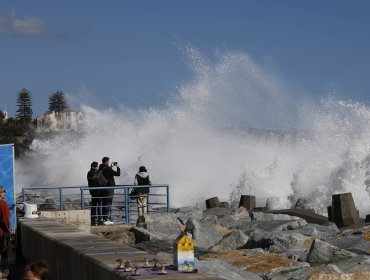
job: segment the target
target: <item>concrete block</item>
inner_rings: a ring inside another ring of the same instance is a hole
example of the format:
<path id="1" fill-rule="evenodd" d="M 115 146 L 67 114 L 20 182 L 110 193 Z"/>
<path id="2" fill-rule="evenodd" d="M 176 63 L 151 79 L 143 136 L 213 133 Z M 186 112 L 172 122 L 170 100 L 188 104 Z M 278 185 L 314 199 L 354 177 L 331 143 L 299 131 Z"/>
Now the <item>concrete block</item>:
<path id="1" fill-rule="evenodd" d="M 220 203 L 218 197 L 212 197 L 214 198 L 210 198 L 206 200 L 206 208 L 208 209 L 218 207 L 220 207 Z"/>
<path id="2" fill-rule="evenodd" d="M 247 195 L 241 195 L 240 201 L 239 203 L 239 207 L 243 207 L 247 209 L 249 212 L 255 208 L 256 206 L 256 198 L 255 196 Z"/>
<path id="3" fill-rule="evenodd" d="M 370 214 L 368 214 L 367 216 L 366 214 L 365 222 L 370 222 Z"/>
<path id="4" fill-rule="evenodd" d="M 328 220 L 331 222 L 333 222 L 333 209 L 331 205 L 327 207 L 328 216 Z"/>
<path id="5" fill-rule="evenodd" d="M 307 221 L 309 223 L 319 224 L 320 225 L 325 224 L 328 222 L 328 218 L 324 216 L 315 213 L 310 209 L 306 209 L 294 208 L 292 209 L 270 210 L 266 212 L 268 213 L 279 214 L 285 214 L 298 217 L 303 219 Z"/>
<path id="6" fill-rule="evenodd" d="M 90 216 L 90 210 L 74 210 L 72 211 L 41 211 L 41 216 L 55 220 L 64 224 L 69 224 L 77 227 L 82 230 L 90 232 L 90 225 L 91 221 Z"/>
<path id="7" fill-rule="evenodd" d="M 358 214 L 352 195 L 352 193 L 344 193 L 342 194 L 338 194 L 332 195 L 332 206 L 333 222 L 339 227 L 343 227 L 352 225 L 357 224 L 360 222 Z"/>

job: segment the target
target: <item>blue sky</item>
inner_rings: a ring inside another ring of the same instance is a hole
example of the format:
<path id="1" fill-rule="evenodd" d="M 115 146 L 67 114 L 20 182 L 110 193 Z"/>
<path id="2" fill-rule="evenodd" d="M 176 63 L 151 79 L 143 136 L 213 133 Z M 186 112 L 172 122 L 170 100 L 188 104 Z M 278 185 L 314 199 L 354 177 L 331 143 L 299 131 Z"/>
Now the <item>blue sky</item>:
<path id="1" fill-rule="evenodd" d="M 185 60 L 182 49 L 189 45 L 197 49 L 204 55 L 211 58 L 216 50 L 243 51 L 258 62 L 269 61 L 284 81 L 304 90 L 306 94 L 316 100 L 332 91 L 340 98 L 367 103 L 370 90 L 370 1 L 317 0 L 303 1 L 281 1 L 189 0 L 129 1 L 117 0 L 105 1 L 50 1 L 46 0 L 28 1 L 0 0 L 0 109 L 6 108 L 11 116 L 15 113 L 17 92 L 22 88 L 27 88 L 32 94 L 34 118 L 48 109 L 48 95 L 60 89 L 73 98 L 70 102 L 71 107 L 76 107 L 81 99 L 85 98 L 87 104 L 100 108 L 114 107 L 120 104 L 132 107 L 162 106 L 175 93 L 177 88 L 193 78 Z"/>

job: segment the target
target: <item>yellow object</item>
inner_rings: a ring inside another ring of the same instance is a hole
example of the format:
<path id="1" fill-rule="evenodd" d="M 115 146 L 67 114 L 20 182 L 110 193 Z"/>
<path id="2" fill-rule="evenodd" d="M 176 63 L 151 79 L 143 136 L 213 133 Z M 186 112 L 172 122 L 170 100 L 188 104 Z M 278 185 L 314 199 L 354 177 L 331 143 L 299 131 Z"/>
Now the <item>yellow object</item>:
<path id="1" fill-rule="evenodd" d="M 194 266 L 194 245 L 193 241 L 189 235 L 185 232 L 182 232 L 175 241 L 175 267 L 176 265 L 178 271 L 189 272 L 190 272 L 194 271 L 195 267 Z"/>

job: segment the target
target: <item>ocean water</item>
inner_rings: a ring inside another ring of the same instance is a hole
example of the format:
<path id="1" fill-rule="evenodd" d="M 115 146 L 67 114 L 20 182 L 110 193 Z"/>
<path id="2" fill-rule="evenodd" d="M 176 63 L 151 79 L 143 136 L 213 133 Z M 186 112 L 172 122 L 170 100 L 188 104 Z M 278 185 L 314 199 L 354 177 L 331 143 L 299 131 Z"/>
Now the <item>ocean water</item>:
<path id="1" fill-rule="evenodd" d="M 204 200 L 214 196 L 235 205 L 241 194 L 255 195 L 258 207 L 268 205 L 272 208 L 289 208 L 300 198 L 306 199 L 308 206 L 314 208 L 319 213 L 326 215 L 326 207 L 331 204 L 331 195 L 337 193 L 352 192 L 356 205 L 362 216 L 370 213 L 369 193 L 365 181 L 370 178 L 370 108 L 361 104 L 329 97 L 322 98 L 319 102 L 310 100 L 303 90 L 292 87 L 280 77 L 274 69 L 268 65 L 256 63 L 248 54 L 241 52 L 218 52 L 210 60 L 195 49 L 189 48 L 186 52 L 186 59 L 193 74 L 191 82 L 179 86 L 170 100 L 162 107 L 134 109 L 123 105 L 101 110 L 82 104 L 81 109 L 84 114 L 84 122 L 79 135 L 62 135 L 49 139 L 37 139 L 33 141 L 30 152 L 16 163 L 16 188 L 33 186 L 80 185 L 86 184 L 86 174 L 92 161 L 100 161 L 104 155 L 120 163 L 123 173 L 115 183 L 132 184 L 139 165 L 146 165 L 153 183 L 165 183 L 170 185 L 171 206 L 204 205 Z"/>

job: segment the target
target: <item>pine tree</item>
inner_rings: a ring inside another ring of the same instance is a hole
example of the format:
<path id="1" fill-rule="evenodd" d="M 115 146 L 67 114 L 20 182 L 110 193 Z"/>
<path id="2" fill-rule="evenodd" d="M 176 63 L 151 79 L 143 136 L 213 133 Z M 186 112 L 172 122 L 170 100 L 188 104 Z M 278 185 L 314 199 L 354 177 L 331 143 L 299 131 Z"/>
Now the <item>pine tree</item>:
<path id="1" fill-rule="evenodd" d="M 16 116 L 18 120 L 20 120 L 23 125 L 29 124 L 31 122 L 33 113 L 32 111 L 32 107 L 31 92 L 24 88 L 18 92 L 17 101 L 18 110 L 16 112 Z"/>
<path id="2" fill-rule="evenodd" d="M 68 104 L 63 92 L 58 90 L 57 91 L 49 96 L 49 110 L 50 112 L 54 111 L 56 112 L 60 112 L 64 110 L 69 108 Z"/>

